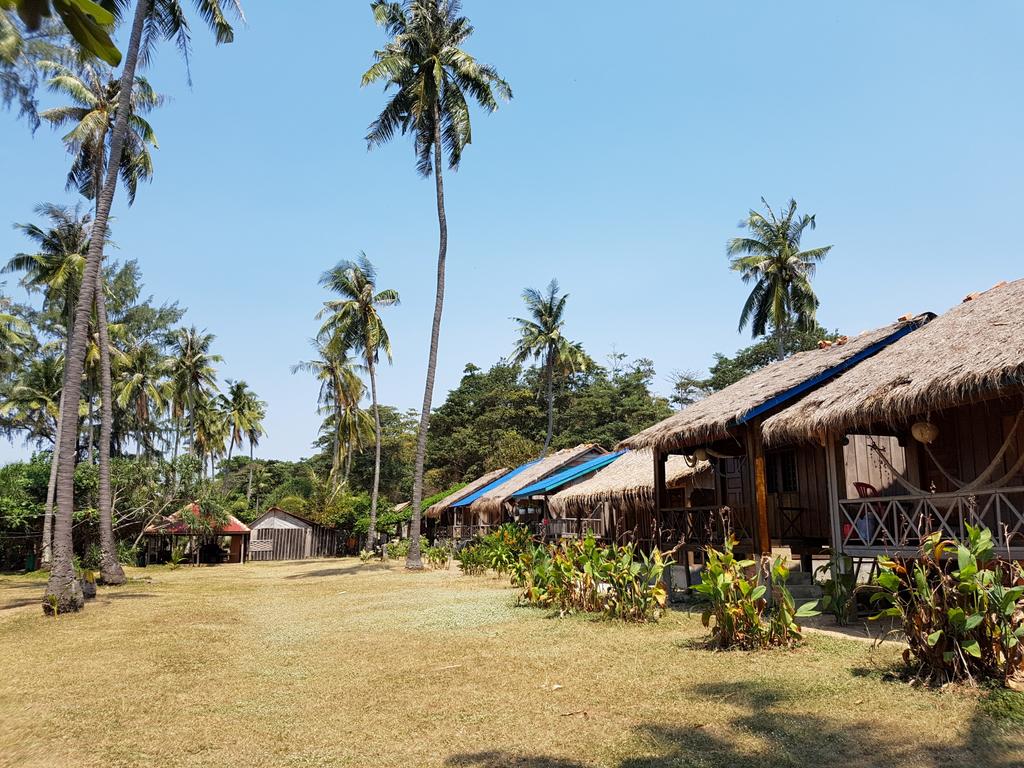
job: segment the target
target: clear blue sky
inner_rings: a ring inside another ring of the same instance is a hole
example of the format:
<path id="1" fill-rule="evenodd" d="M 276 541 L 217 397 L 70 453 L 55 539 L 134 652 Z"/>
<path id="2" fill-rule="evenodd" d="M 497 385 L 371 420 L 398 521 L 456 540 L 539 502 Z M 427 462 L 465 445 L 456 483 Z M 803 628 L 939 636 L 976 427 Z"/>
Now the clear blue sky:
<path id="1" fill-rule="evenodd" d="M 465 47 L 506 75 L 516 98 L 494 115 L 475 114 L 474 139 L 460 171 L 447 179 L 450 238 L 448 291 L 435 404 L 457 383 L 466 362 L 487 366 L 510 349 L 523 286 L 544 286 L 554 275 L 571 294 L 567 331 L 600 361 L 612 350 L 654 359 L 662 392 L 673 369 L 706 369 L 715 351 L 731 352 L 748 342 L 735 328 L 745 289 L 728 267 L 723 247 L 742 215 L 763 196 L 778 206 L 792 195 L 819 223 L 805 244 L 836 246 L 816 278 L 822 324 L 852 333 L 889 322 L 905 312 L 942 311 L 971 291 L 1024 275 L 1024 262 L 1016 244 L 1024 172 L 1022 81 L 1024 6 L 1013 2 L 726 3 L 506 2 L 464 1 L 477 32 Z M 363 248 L 378 266 L 381 284 L 400 290 L 404 304 L 388 313 L 396 364 L 380 373 L 381 400 L 409 409 L 420 404 L 432 305 L 437 236 L 432 182 L 417 177 L 407 141 L 368 153 L 362 137 L 383 100 L 379 88 L 359 89 L 359 78 L 382 39 L 365 2 L 308 2 L 311 23 L 303 23 L 292 3 L 246 0 L 249 23 L 232 45 L 215 49 L 197 26 L 191 90 L 181 63 L 168 52 L 147 75 L 173 101 L 152 117 L 160 141 L 155 178 L 131 209 L 118 200 L 114 233 L 121 258 L 138 258 L 150 293 L 188 306 L 186 321 L 215 332 L 225 377 L 246 379 L 269 404 L 268 435 L 258 454 L 287 459 L 309 454 L 316 430 L 315 383 L 288 368 L 306 356 L 322 294 L 316 279 L 325 268 Z M 72 200 L 62 189 L 67 162 L 57 136 L 44 126 L 33 137 L 12 114 L 0 113 L 0 170 L 0 219 L 30 221 L 35 202 Z M 25 247 L 16 233 L 1 225 L 2 258 Z M 23 448 L 0 445 L 0 458 L 23 454 Z M 7 293 L 21 294 L 8 277 Z"/>

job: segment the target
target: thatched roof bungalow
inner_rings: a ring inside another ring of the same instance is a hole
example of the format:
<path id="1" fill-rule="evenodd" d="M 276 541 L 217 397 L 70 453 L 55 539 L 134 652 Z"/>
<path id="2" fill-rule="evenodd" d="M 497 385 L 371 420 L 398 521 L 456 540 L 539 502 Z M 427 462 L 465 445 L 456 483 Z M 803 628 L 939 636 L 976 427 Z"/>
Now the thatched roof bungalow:
<path id="1" fill-rule="evenodd" d="M 890 494 L 877 488 L 853 467 L 838 465 L 830 483 L 834 531 L 840 548 L 852 554 L 914 553 L 923 534 L 937 529 L 950 536 L 962 536 L 966 523 L 990 527 L 1000 549 L 1024 558 L 1024 279 L 969 296 L 955 307 L 765 421 L 763 431 L 769 446 L 799 441 L 827 443 L 831 450 L 859 434 L 892 435 L 906 453 L 905 467 L 892 467 L 891 452 L 871 441 L 871 459 L 890 469 L 898 486 Z"/>
<path id="2" fill-rule="evenodd" d="M 608 451 L 596 444 L 582 444 L 572 448 L 563 449 L 519 467 L 500 482 L 478 492 L 475 498 L 467 499 L 457 502 L 454 506 L 469 506 L 481 525 L 492 525 L 500 523 L 513 508 L 513 497 L 517 492 L 558 471 L 582 463 Z"/>
<path id="3" fill-rule="evenodd" d="M 549 508 L 556 514 L 567 516 L 578 516 L 588 514 L 601 504 L 609 504 L 621 512 L 653 512 L 654 496 L 654 473 L 653 452 L 650 448 L 626 452 L 620 458 L 583 481 L 557 493 L 549 499 Z M 710 465 L 707 461 L 695 462 L 679 455 L 669 457 L 666 463 L 666 486 L 671 489 L 682 488 L 699 475 L 708 473 Z"/>
<path id="4" fill-rule="evenodd" d="M 629 538 L 642 542 L 651 540 L 655 531 L 654 513 L 655 493 L 654 460 L 651 448 L 626 452 L 612 463 L 580 482 L 556 493 L 547 500 L 551 514 L 564 518 L 586 519 L 600 518 L 608 539 L 621 541 Z M 710 503 L 712 476 L 708 461 L 699 462 L 677 455 L 668 457 L 665 467 L 665 483 L 669 494 L 677 495 L 682 506 Z"/>
<path id="5" fill-rule="evenodd" d="M 892 324 L 800 353 L 765 367 L 622 442 L 622 447 L 653 450 L 655 507 L 661 545 L 670 547 L 685 541 L 685 548 L 695 552 L 733 532 L 747 552 L 769 553 L 774 543 L 787 546 L 810 566 L 810 557 L 828 543 L 830 531 L 825 473 L 827 461 L 821 448 L 779 446 L 776 451 L 766 452 L 760 428 L 764 420 L 921 327 L 930 317 L 906 316 Z M 711 462 L 714 475 L 714 503 L 701 507 L 685 506 L 670 494 L 666 481 L 667 461 L 673 453 Z"/>
<path id="6" fill-rule="evenodd" d="M 451 508 L 454 504 L 476 492 L 509 472 L 509 468 L 500 468 L 485 474 L 444 498 L 428 507 L 424 513 L 424 517 L 434 519 L 440 519 L 445 511 Z"/>

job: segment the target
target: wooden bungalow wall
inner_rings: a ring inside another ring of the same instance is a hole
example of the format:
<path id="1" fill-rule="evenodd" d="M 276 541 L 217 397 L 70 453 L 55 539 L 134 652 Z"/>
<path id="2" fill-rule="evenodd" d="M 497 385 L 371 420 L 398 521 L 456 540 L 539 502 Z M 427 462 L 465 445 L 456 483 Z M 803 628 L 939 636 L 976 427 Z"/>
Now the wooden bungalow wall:
<path id="1" fill-rule="evenodd" d="M 930 446 L 931 451 L 946 470 L 962 481 L 970 482 L 986 470 L 1012 429 L 1017 415 L 1024 406 L 1020 399 L 1002 399 L 967 405 L 933 414 L 931 420 L 939 429 L 938 439 Z M 954 491 L 954 487 L 922 448 L 917 455 L 922 488 L 929 491 L 933 486 L 939 492 Z M 1024 440 L 1019 432 L 1001 460 L 992 479 L 999 479 L 1011 469 L 1024 450 Z M 1024 485 L 1024 473 L 1020 473 L 1007 484 L 1011 486 Z"/>
<path id="2" fill-rule="evenodd" d="M 250 548 L 250 559 L 256 561 L 294 560 L 312 557 L 332 557 L 337 553 L 336 532 L 320 526 L 314 526 L 309 528 L 258 528 L 253 530 Z"/>

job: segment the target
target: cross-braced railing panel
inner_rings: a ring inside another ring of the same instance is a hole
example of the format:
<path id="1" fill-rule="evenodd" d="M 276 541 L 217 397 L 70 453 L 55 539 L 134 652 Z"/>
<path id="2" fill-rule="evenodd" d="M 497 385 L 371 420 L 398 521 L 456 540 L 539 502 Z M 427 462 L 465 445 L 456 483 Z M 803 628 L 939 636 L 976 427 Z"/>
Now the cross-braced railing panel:
<path id="1" fill-rule="evenodd" d="M 709 506 L 672 510 L 662 510 L 659 516 L 659 545 L 664 548 L 671 548 L 681 543 L 688 549 L 700 549 L 709 545 L 719 546 L 731 535 L 741 541 L 749 540 L 751 536 L 745 523 L 747 517 L 739 510 L 726 506 Z"/>
<path id="2" fill-rule="evenodd" d="M 918 550 L 923 539 L 937 530 L 947 537 L 961 539 L 967 535 L 966 525 L 989 528 L 992 532 L 997 550 L 1016 555 L 1024 551 L 1024 486 L 976 491 L 897 496 L 885 496 L 840 500 L 838 507 L 842 551 L 850 553 L 875 553 L 912 554 Z"/>

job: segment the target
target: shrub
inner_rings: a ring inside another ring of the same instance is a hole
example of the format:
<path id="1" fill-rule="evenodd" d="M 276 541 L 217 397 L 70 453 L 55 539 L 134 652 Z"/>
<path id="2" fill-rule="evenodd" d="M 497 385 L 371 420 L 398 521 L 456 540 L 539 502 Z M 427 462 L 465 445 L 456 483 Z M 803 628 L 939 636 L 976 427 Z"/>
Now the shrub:
<path id="1" fill-rule="evenodd" d="M 450 552 L 448 547 L 437 545 L 425 547 L 422 551 L 422 556 L 432 568 L 441 569 L 447 567 Z"/>
<path id="2" fill-rule="evenodd" d="M 856 575 L 853 571 L 853 561 L 849 556 L 833 555 L 828 562 L 817 569 L 815 573 L 826 577 L 820 582 L 823 593 L 821 609 L 832 613 L 838 625 L 847 625 L 856 616 L 857 608 Z"/>
<path id="3" fill-rule="evenodd" d="M 136 566 L 140 550 L 138 546 L 131 543 L 127 540 L 117 540 L 117 557 L 119 564 Z"/>
<path id="4" fill-rule="evenodd" d="M 489 561 L 484 548 L 478 543 L 474 543 L 466 546 L 456 555 L 460 568 L 465 575 L 481 575 L 485 573 L 489 566 Z"/>
<path id="5" fill-rule="evenodd" d="M 1019 564 L 995 558 L 991 531 L 967 525 L 967 540 L 943 539 L 938 532 L 928 536 L 923 543 L 918 558 L 912 560 L 879 558 L 880 572 L 871 583 L 875 590 L 869 600 L 882 608 L 874 618 L 891 617 L 899 622 L 909 646 L 903 653 L 907 664 L 916 663 L 918 675 L 934 683 L 979 678 L 998 679 L 1008 683 L 1024 673 L 1024 660 L 1020 639 L 1024 634 L 1024 571 Z"/>
<path id="6" fill-rule="evenodd" d="M 386 555 L 390 559 L 403 559 L 407 557 L 409 552 L 410 544 L 409 540 L 406 539 L 390 540 L 385 546 Z"/>
<path id="7" fill-rule="evenodd" d="M 582 540 L 564 541 L 558 544 L 530 546 L 511 570 L 512 583 L 522 589 L 521 599 L 530 604 L 542 607 L 557 607 L 562 614 L 579 611 L 603 613 L 607 617 L 631 621 L 657 620 L 665 606 L 667 594 L 661 580 L 665 568 L 672 564 L 656 550 L 652 555 L 640 554 L 639 559 L 631 543 L 619 548 L 614 545 L 600 546 L 591 535 Z"/>
<path id="8" fill-rule="evenodd" d="M 372 550 L 366 549 L 362 549 L 359 554 L 360 559 L 362 563 L 368 563 L 374 558 L 375 554 Z"/>
<path id="9" fill-rule="evenodd" d="M 710 631 L 709 642 L 719 648 L 755 649 L 776 646 L 789 646 L 801 639 L 801 629 L 794 619 L 816 615 L 815 603 L 806 604 L 796 609 L 793 598 L 786 586 L 788 574 L 785 558 L 779 557 L 772 561 L 766 557 L 763 564 L 769 567 L 769 585 L 758 584 L 756 561 L 748 559 L 738 560 L 734 554 L 735 538 L 730 536 L 720 552 L 711 546 L 707 547 L 707 560 L 700 583 L 693 588 L 707 603 L 702 615 L 702 622 Z M 769 586 L 772 599 L 769 603 Z"/>
<path id="10" fill-rule="evenodd" d="M 521 556 L 532 544 L 531 535 L 526 527 L 512 523 L 508 523 L 500 526 L 493 532 L 483 537 L 479 543 L 488 567 L 501 575 L 508 574 L 510 570 L 519 560 Z"/>

